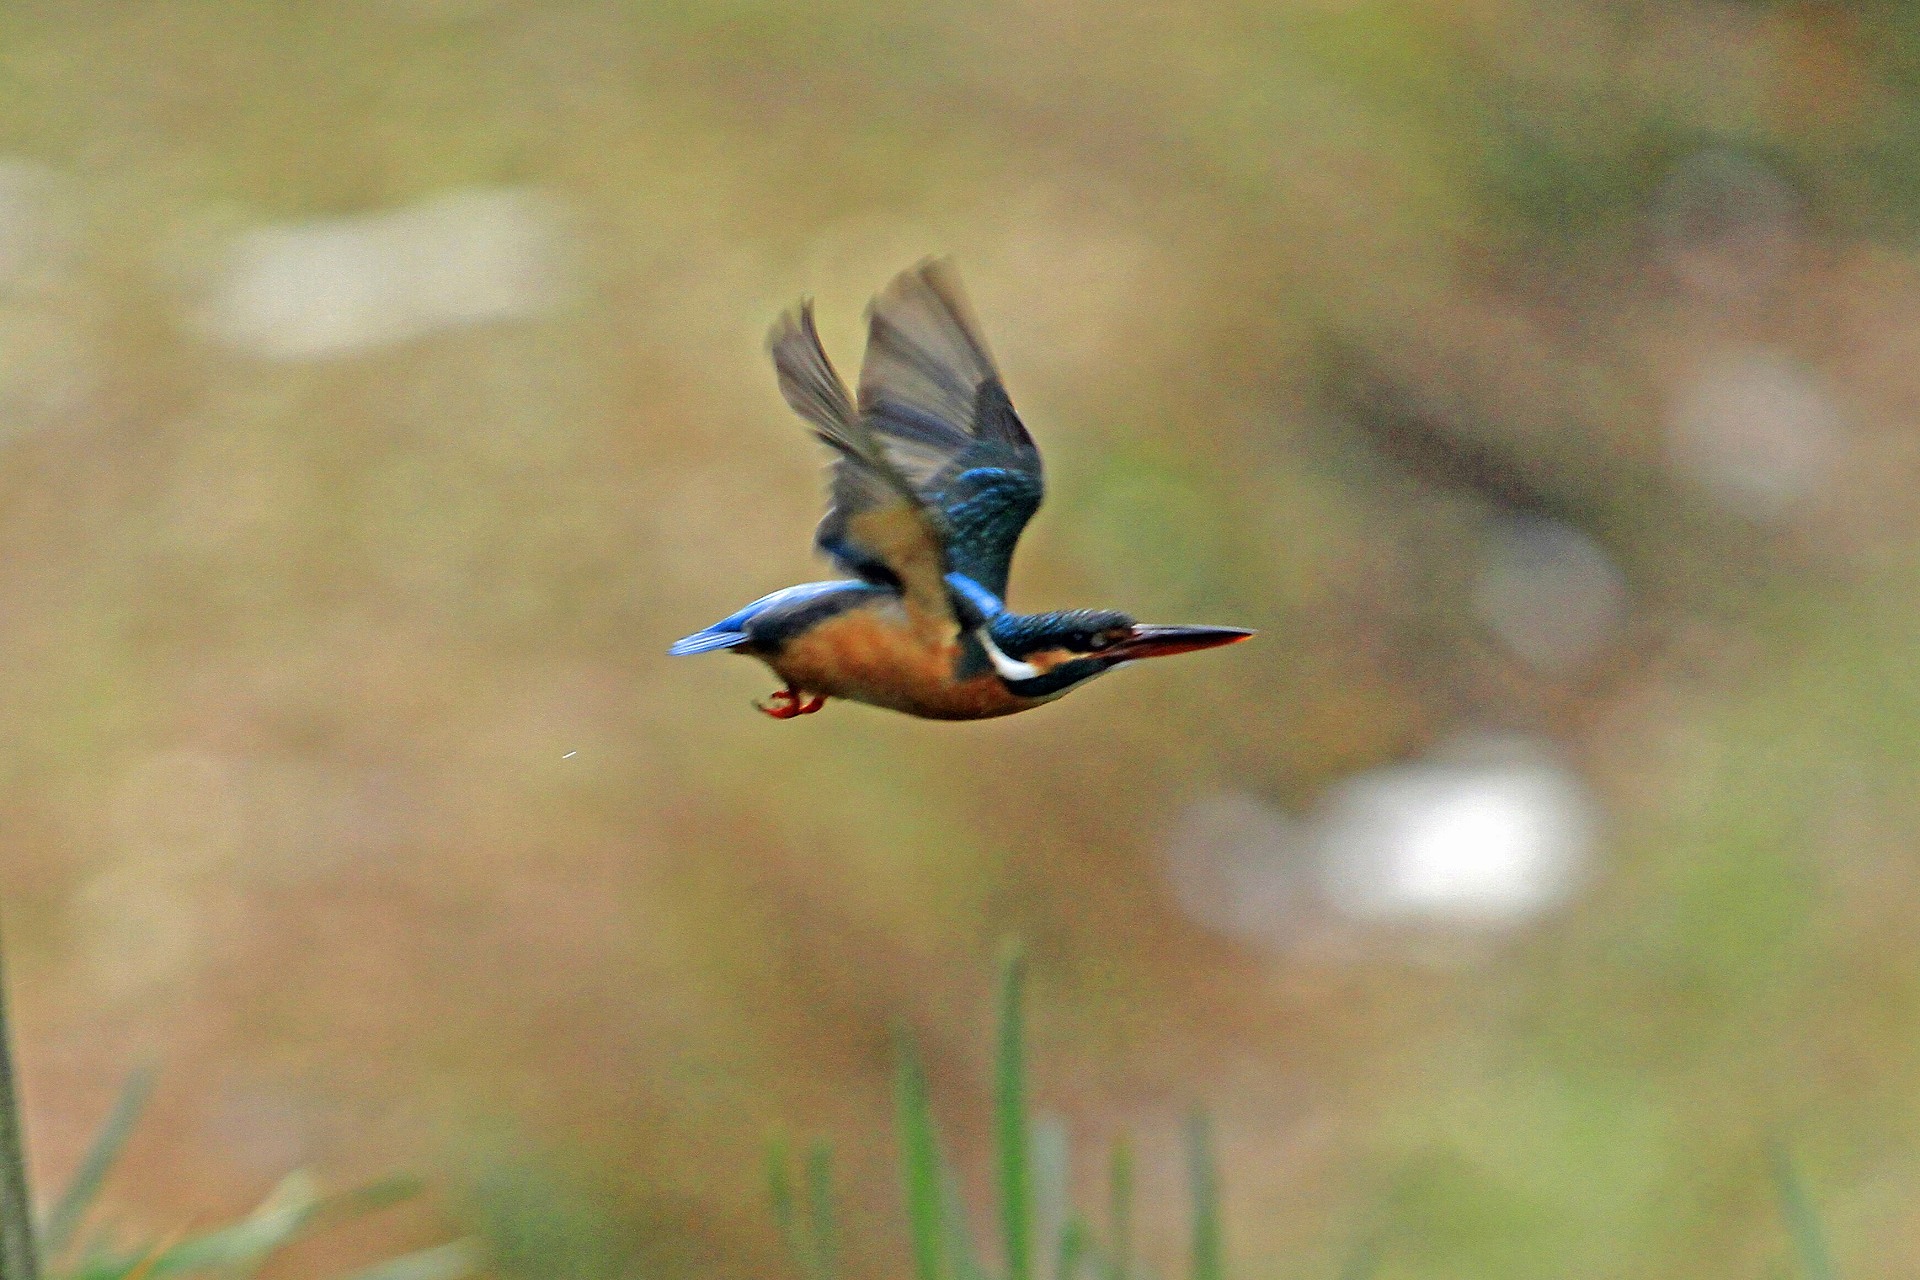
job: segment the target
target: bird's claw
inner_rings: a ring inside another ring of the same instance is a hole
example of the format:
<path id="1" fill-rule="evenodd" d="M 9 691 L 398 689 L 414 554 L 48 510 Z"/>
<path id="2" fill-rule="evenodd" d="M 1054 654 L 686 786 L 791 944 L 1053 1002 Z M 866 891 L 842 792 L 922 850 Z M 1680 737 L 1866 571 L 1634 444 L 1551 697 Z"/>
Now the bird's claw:
<path id="1" fill-rule="evenodd" d="M 754 707 L 770 717 L 781 721 L 817 712 L 827 703 L 827 696 L 806 694 L 788 685 L 772 694 L 768 703 L 754 702 Z"/>

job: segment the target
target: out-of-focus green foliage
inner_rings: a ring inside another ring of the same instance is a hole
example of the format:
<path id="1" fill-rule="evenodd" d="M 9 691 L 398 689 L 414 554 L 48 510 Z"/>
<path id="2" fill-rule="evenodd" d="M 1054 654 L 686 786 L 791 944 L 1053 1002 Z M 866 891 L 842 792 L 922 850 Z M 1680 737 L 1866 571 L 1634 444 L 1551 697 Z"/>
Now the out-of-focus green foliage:
<path id="1" fill-rule="evenodd" d="M 82 1242 L 75 1239 L 152 1092 L 153 1074 L 144 1068 L 132 1077 L 36 1236 L 44 1273 L 73 1280 L 129 1280 L 177 1274 L 251 1274 L 306 1234 L 392 1206 L 419 1193 L 419 1184 L 412 1178 L 389 1177 L 343 1193 L 324 1194 L 311 1175 L 299 1172 L 284 1178 L 256 1208 L 235 1222 L 128 1249 L 99 1234 Z M 463 1240 L 406 1253 L 355 1271 L 350 1280 L 463 1280 L 485 1264 L 476 1241 Z"/>
<path id="2" fill-rule="evenodd" d="M 902 1187 L 911 1230 L 914 1271 L 919 1280 L 971 1280 L 1050 1273 L 1053 1279 L 1133 1280 L 1135 1269 L 1128 1225 L 1133 1214 L 1131 1163 L 1124 1140 L 1115 1145 L 1108 1186 L 1109 1230 L 1103 1243 L 1087 1219 L 1070 1208 L 1064 1163 L 1044 1157 L 1046 1121 L 1032 1115 L 1026 1087 L 1023 962 L 1017 953 L 1004 955 L 999 976 L 993 1078 L 999 1267 L 981 1265 L 964 1204 L 955 1189 L 955 1171 L 943 1153 L 919 1052 L 910 1036 L 900 1039 L 896 1087 Z M 816 1144 L 808 1161 L 809 1192 L 804 1227 L 796 1207 L 787 1144 L 776 1139 L 769 1152 L 769 1185 L 774 1217 L 795 1272 L 809 1280 L 829 1280 L 835 1273 L 835 1224 L 825 1146 Z M 1218 1176 L 1206 1120 L 1197 1113 L 1188 1124 L 1186 1158 L 1191 1207 L 1189 1274 L 1196 1280 L 1222 1280 L 1225 1272 Z M 1037 1210 L 1044 1204 L 1052 1211 L 1050 1230 L 1036 1231 Z"/>

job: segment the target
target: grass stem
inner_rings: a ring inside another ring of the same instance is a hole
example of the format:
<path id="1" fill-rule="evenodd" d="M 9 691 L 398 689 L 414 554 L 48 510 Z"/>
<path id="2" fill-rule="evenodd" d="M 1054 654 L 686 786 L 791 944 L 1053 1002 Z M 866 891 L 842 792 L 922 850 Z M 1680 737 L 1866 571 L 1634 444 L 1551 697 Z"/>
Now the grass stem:
<path id="1" fill-rule="evenodd" d="M 24 1136 L 16 1083 L 4 979 L 4 966 L 0 964 L 0 1280 L 38 1280 L 39 1271 L 33 1226 L 33 1213 L 24 1159 Z"/>
<path id="2" fill-rule="evenodd" d="M 1818 1212 L 1790 1151 L 1784 1142 L 1777 1141 L 1771 1146 L 1770 1155 L 1775 1188 L 1784 1222 L 1799 1264 L 1800 1275 L 1806 1280 L 1835 1280 L 1835 1272 Z"/>
<path id="3" fill-rule="evenodd" d="M 1026 1091 L 1024 1029 L 1022 1012 L 1023 960 L 1017 947 L 1009 946 L 1003 956 L 1000 979 L 998 1044 L 995 1079 L 995 1108 L 1002 1235 L 1008 1280 L 1032 1280 L 1032 1152 Z"/>

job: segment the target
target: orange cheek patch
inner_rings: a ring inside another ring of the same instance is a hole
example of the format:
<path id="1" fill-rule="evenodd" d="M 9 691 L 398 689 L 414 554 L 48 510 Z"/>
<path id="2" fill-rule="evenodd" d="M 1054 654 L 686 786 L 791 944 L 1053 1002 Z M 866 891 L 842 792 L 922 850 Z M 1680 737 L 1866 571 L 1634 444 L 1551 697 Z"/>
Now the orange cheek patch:
<path id="1" fill-rule="evenodd" d="M 1065 650 L 1056 649 L 1040 651 L 1026 656 L 1023 660 L 1033 666 L 1043 674 L 1051 671 L 1062 664 L 1077 657 L 1084 656 Z"/>

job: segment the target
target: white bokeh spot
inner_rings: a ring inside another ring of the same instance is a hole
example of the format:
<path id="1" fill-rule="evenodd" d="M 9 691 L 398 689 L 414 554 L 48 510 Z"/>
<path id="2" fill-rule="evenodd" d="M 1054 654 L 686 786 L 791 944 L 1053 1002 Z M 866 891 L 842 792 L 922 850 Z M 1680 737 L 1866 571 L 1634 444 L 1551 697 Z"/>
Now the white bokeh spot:
<path id="1" fill-rule="evenodd" d="M 1517 737 L 1458 739 L 1428 760 L 1382 767 L 1347 781 L 1329 796 L 1318 819 L 1319 872 L 1323 896 L 1339 912 L 1358 920 L 1427 920 L 1482 927 L 1511 926 L 1533 919 L 1567 899 L 1583 873 L 1592 844 L 1592 806 L 1581 784 L 1541 743 Z"/>

